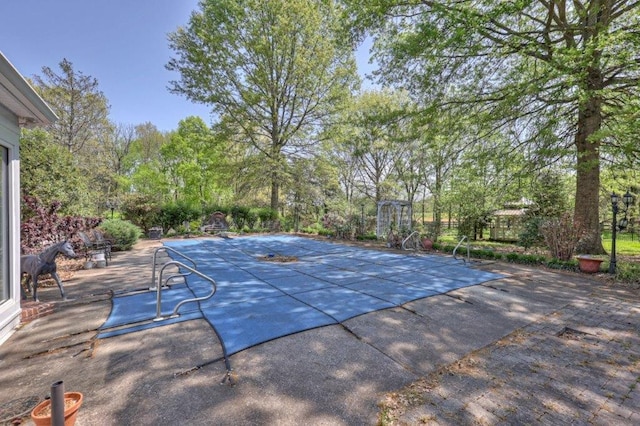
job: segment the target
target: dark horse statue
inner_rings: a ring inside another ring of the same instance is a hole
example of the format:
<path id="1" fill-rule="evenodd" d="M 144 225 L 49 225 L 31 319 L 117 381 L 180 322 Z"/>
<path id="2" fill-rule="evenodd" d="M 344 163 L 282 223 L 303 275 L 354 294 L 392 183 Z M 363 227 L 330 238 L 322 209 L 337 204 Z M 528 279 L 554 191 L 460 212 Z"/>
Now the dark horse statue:
<path id="1" fill-rule="evenodd" d="M 71 258 L 75 258 L 76 255 L 70 243 L 66 240 L 52 245 L 47 248 L 40 254 L 28 255 L 21 256 L 21 274 L 27 274 L 26 285 L 27 291 L 31 291 L 30 282 L 32 282 L 33 294 L 33 300 L 38 301 L 37 292 L 38 276 L 45 274 L 50 274 L 56 282 L 60 290 L 62 298 L 66 299 L 62 283 L 57 273 L 56 262 L 57 255 L 61 253 Z M 23 299 L 26 299 L 26 294 L 23 292 Z"/>

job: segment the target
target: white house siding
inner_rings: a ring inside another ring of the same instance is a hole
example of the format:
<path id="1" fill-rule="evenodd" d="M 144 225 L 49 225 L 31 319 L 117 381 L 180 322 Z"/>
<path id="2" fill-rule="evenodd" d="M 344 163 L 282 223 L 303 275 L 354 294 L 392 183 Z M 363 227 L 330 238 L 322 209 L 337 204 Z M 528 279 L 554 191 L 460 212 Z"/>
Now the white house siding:
<path id="1" fill-rule="evenodd" d="M 0 345 L 5 341 L 19 323 L 21 311 L 20 302 L 20 222 L 19 139 L 21 126 L 44 126 L 52 123 L 57 119 L 56 115 L 0 51 L 0 154 L 2 169 L 0 215 L 0 276 L 3 287 L 0 293 Z"/>
<path id="2" fill-rule="evenodd" d="M 4 201 L 8 204 L 2 207 L 4 211 L 0 212 L 3 216 L 1 221 L 3 226 L 2 235 L 8 235 L 4 242 L 0 241 L 0 249 L 6 256 L 2 263 L 3 285 L 10 292 L 0 300 L 0 344 L 6 340 L 19 323 L 21 311 L 20 304 L 20 267 L 19 263 L 20 245 L 20 229 L 19 158 L 19 137 L 20 131 L 17 117 L 7 109 L 0 105 L 0 147 L 7 149 L 7 174 L 8 182 L 2 182 L 4 188 L 8 188 L 8 193 Z"/>

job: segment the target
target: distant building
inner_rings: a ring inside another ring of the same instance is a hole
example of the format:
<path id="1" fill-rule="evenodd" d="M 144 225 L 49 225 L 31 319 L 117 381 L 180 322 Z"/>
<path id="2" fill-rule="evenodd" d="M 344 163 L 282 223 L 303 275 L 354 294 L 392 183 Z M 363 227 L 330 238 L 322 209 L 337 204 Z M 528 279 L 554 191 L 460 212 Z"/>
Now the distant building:
<path id="1" fill-rule="evenodd" d="M 492 219 L 490 225 L 490 239 L 497 241 L 517 241 L 523 229 L 523 219 L 527 209 L 503 209 L 494 211 L 492 215 Z"/>
<path id="2" fill-rule="evenodd" d="M 20 321 L 21 308 L 20 303 L 20 193 L 19 147 L 20 129 L 24 127 L 49 124 L 57 119 L 55 114 L 0 51 L 0 232 L 0 344 L 6 340 Z"/>
<path id="3" fill-rule="evenodd" d="M 510 242 L 519 240 L 520 235 L 524 229 L 523 223 L 527 210 L 534 202 L 524 198 L 523 197 L 520 201 L 506 204 L 504 209 L 494 211 L 491 216 L 490 229 L 490 239 L 497 241 L 508 241 Z"/>

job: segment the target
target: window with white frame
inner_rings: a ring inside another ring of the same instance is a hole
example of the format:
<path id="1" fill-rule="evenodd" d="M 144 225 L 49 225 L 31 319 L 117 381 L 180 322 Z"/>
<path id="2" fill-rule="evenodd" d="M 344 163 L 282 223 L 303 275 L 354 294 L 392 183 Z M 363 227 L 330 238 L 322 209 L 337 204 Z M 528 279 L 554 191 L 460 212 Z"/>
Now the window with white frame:
<path id="1" fill-rule="evenodd" d="M 8 249 L 9 243 L 8 221 L 9 198 L 8 157 L 8 148 L 0 146 L 1 161 L 0 168 L 0 304 L 11 298 L 10 289 L 9 268 L 9 253 Z"/>

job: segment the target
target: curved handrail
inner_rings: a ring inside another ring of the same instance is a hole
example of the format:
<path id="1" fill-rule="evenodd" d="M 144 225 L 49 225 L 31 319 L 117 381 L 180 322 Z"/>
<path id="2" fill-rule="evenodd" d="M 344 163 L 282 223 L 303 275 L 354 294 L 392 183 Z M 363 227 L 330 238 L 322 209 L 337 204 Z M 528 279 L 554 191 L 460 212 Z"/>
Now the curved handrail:
<path id="1" fill-rule="evenodd" d="M 415 230 L 417 231 L 414 231 L 405 238 L 402 242 L 401 246 L 403 250 L 407 250 L 407 248 L 405 246 L 406 242 L 410 240 L 415 234 L 419 235 L 419 231 Z M 417 247 L 416 248 L 417 250 Z"/>
<path id="2" fill-rule="evenodd" d="M 462 258 L 463 261 L 466 262 L 468 258 L 470 261 L 470 251 L 469 242 L 467 236 L 465 236 L 467 235 L 463 236 L 456 246 L 453 251 L 453 256 L 457 261 L 456 253 L 458 249 L 465 240 L 467 240 L 467 259 Z"/>
<path id="3" fill-rule="evenodd" d="M 157 289 L 156 303 L 157 303 L 155 321 L 159 321 L 177 317 L 179 309 L 182 305 L 191 302 L 198 302 L 210 299 L 217 292 L 217 286 L 214 279 L 181 262 L 176 260 L 172 260 L 164 264 L 160 270 L 159 279 L 159 283 L 162 282 L 162 277 L 165 269 L 169 266 L 173 265 L 186 269 L 211 283 L 212 287 L 211 293 L 205 296 L 181 300 L 174 308 L 173 312 L 168 316 L 164 318 L 161 314 L 161 294 L 162 286 L 158 284 Z M 222 383 L 226 381 L 232 382 L 231 372 L 232 370 L 230 362 L 228 358 L 226 346 L 221 336 L 213 324 L 209 322 L 221 345 L 225 364 L 227 371 Z"/>
<path id="4" fill-rule="evenodd" d="M 158 248 L 154 251 L 153 260 L 152 276 L 151 285 L 148 290 L 156 290 L 156 261 L 158 252 L 163 251 L 170 251 L 188 261 L 193 265 L 193 269 L 197 269 L 197 265 L 195 261 L 187 256 L 172 248 L 167 246 L 163 246 Z M 186 276 L 190 274 L 179 273 L 174 275 L 166 279 L 168 280 L 177 276 Z M 160 278 L 158 286 L 162 285 Z"/>
<path id="5" fill-rule="evenodd" d="M 156 299 L 157 306 L 156 307 L 156 315 L 155 319 L 156 321 L 168 318 L 173 318 L 178 316 L 177 312 L 182 305 L 186 303 L 203 301 L 211 298 L 217 292 L 217 286 L 215 282 L 212 278 L 205 275 L 193 268 L 179 261 L 173 260 L 164 264 L 160 271 L 159 280 L 161 283 L 164 270 L 169 266 L 174 265 L 186 269 L 195 274 L 212 283 L 212 292 L 206 296 L 182 300 L 176 305 L 171 315 L 165 318 L 161 314 L 161 286 L 159 285 L 156 290 L 157 294 Z"/>

